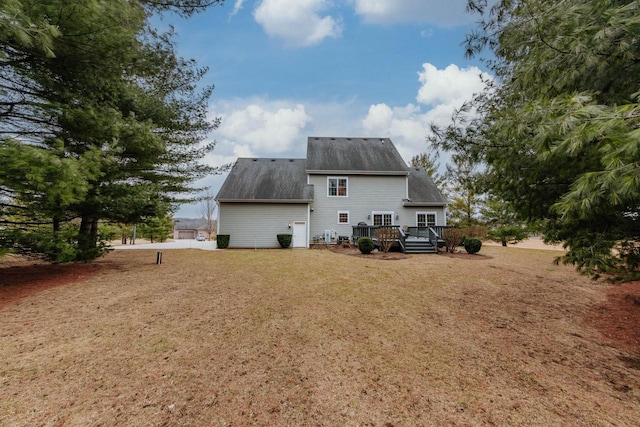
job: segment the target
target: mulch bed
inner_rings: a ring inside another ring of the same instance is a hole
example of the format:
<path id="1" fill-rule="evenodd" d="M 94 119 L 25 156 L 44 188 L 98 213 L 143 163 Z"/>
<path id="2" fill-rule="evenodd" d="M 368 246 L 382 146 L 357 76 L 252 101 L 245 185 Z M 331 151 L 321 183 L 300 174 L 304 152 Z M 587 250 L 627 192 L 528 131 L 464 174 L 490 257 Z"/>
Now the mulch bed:
<path id="1" fill-rule="evenodd" d="M 365 258 L 385 260 L 399 260 L 408 258 L 409 256 L 401 252 L 390 252 L 386 253 L 382 252 L 373 252 L 369 254 L 362 254 L 355 245 L 350 245 L 346 247 L 341 245 L 322 245 L 335 253 L 338 253 Z M 469 254 L 465 252 L 450 253 L 440 250 L 439 255 L 454 258 L 473 260 L 486 260 L 493 258 L 490 256 L 479 254 Z M 429 256 L 433 254 L 425 254 Z"/>
<path id="2" fill-rule="evenodd" d="M 607 297 L 606 301 L 593 308 L 592 323 L 605 337 L 614 342 L 616 347 L 621 347 L 624 349 L 640 353 L 640 281 L 636 281 L 615 285 L 610 285 L 606 292 Z"/>
<path id="3" fill-rule="evenodd" d="M 33 295 L 48 289 L 87 279 L 98 272 L 102 267 L 98 265 L 74 263 L 66 264 L 50 264 L 40 261 L 11 256 L 0 259 L 0 308 L 4 307 L 26 297 Z"/>
<path id="4" fill-rule="evenodd" d="M 408 256 L 401 252 L 387 252 L 387 253 L 379 251 L 368 254 L 362 254 L 359 250 L 355 245 L 344 246 L 335 244 L 337 245 L 332 245 L 328 248 L 333 252 L 353 256 L 372 259 L 389 260 L 399 260 L 408 258 Z"/>

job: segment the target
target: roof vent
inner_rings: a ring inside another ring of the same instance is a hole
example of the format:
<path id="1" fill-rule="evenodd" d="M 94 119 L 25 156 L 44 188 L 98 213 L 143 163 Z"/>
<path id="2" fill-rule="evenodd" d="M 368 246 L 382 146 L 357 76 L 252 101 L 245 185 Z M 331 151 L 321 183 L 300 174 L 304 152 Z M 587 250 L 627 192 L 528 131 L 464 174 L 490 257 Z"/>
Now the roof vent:
<path id="1" fill-rule="evenodd" d="M 271 162 L 275 162 L 277 160 L 275 159 L 271 159 Z"/>
<path id="2" fill-rule="evenodd" d="M 294 162 L 294 159 L 289 159 L 289 162 Z"/>
<path id="3" fill-rule="evenodd" d="M 257 162 L 258 159 L 255 158 L 251 160 L 254 162 Z"/>

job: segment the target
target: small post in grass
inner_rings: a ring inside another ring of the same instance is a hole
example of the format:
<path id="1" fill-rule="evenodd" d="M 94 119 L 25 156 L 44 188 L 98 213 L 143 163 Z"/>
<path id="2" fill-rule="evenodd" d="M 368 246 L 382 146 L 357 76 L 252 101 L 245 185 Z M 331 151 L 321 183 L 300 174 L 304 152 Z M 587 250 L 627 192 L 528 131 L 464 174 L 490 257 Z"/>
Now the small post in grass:
<path id="1" fill-rule="evenodd" d="M 157 252 L 156 264 L 161 264 L 162 262 L 162 252 Z"/>

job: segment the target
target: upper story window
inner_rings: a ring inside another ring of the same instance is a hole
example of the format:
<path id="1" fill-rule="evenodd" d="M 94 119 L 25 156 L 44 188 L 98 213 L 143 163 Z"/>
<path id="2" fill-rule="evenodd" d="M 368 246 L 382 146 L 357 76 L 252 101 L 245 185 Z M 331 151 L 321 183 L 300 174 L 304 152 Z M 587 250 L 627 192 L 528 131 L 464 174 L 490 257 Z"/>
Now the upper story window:
<path id="1" fill-rule="evenodd" d="M 347 197 L 348 193 L 347 188 L 347 177 L 328 177 L 328 197 Z"/>

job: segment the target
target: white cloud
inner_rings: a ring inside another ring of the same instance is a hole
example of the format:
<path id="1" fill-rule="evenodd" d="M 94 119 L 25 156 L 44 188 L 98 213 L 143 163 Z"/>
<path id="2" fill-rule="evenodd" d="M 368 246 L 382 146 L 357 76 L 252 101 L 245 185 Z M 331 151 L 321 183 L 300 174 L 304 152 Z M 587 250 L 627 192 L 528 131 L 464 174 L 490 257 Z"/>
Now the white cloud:
<path id="1" fill-rule="evenodd" d="M 228 145 L 233 147 L 233 155 L 247 157 L 253 156 L 255 152 L 259 155 L 271 155 L 284 152 L 292 149 L 293 144 L 298 142 L 303 136 L 302 132 L 311 119 L 305 110 L 304 105 L 284 102 L 271 102 L 258 99 L 236 101 L 218 106 L 216 112 L 211 116 L 219 116 L 222 120 L 221 126 L 215 132 L 216 139 L 226 141 Z M 230 149 L 222 149 L 228 152 Z"/>
<path id="2" fill-rule="evenodd" d="M 254 18 L 264 29 L 268 35 L 282 39 L 286 44 L 294 46 L 307 46 L 316 44 L 328 37 L 336 38 L 342 35 L 342 23 L 331 16 L 321 16 L 321 12 L 327 9 L 330 5 L 327 0 L 262 0 L 254 12 Z"/>
<path id="3" fill-rule="evenodd" d="M 418 152 L 422 152 L 425 148 L 424 143 L 427 133 L 427 129 L 429 121 L 427 115 L 421 113 L 420 108 L 410 103 L 405 107 L 391 107 L 386 104 L 382 103 L 370 106 L 368 114 L 362 121 L 362 126 L 365 136 L 378 137 L 388 137 L 392 139 L 403 156 L 407 160 Z"/>
<path id="4" fill-rule="evenodd" d="M 474 94 L 479 92 L 485 87 L 480 77 L 481 73 L 486 79 L 490 79 L 489 75 L 474 67 L 461 69 L 455 65 L 451 65 L 441 70 L 430 64 L 425 62 L 422 72 L 418 72 L 421 85 L 416 98 L 420 105 L 409 104 L 404 107 L 392 107 L 384 103 L 370 106 L 368 113 L 362 121 L 362 127 L 365 135 L 374 136 L 389 137 L 393 139 L 401 155 L 408 161 L 414 155 L 425 151 L 427 147 L 425 143 L 431 123 L 442 126 L 449 124 L 452 113 L 466 101 L 471 99 Z"/>
<path id="5" fill-rule="evenodd" d="M 416 99 L 422 104 L 435 106 L 443 104 L 456 104 L 461 105 L 465 100 L 469 100 L 474 93 L 479 93 L 483 89 L 485 85 L 482 80 L 481 75 L 485 79 L 490 79 L 489 74 L 482 72 L 478 67 L 470 67 L 462 69 L 452 63 L 441 71 L 431 64 L 425 63 L 423 66 L 423 71 L 419 73 L 419 80 L 422 84 Z"/>
<path id="6" fill-rule="evenodd" d="M 446 1 L 440 0 L 351 0 L 355 6 L 356 13 L 361 16 L 366 22 L 379 23 L 413 22 L 430 23 L 442 27 L 448 27 L 473 22 L 477 17 L 465 11 L 467 0 L 450 0 Z"/>
<path id="7" fill-rule="evenodd" d="M 231 17 L 235 15 L 241 10 L 243 6 L 244 0 L 236 0 L 232 11 L 230 15 Z"/>

